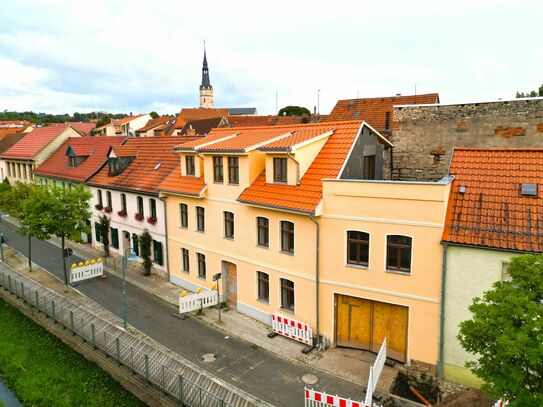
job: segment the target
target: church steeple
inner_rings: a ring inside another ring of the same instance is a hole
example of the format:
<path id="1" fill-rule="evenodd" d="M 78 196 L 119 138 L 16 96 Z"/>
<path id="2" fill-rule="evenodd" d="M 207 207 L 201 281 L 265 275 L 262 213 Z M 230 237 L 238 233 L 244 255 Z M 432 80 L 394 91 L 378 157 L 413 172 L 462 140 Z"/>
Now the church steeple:
<path id="1" fill-rule="evenodd" d="M 210 83 L 208 65 L 206 53 L 205 40 L 204 43 L 204 53 L 202 71 L 202 81 L 200 87 L 200 108 L 213 108 L 213 88 Z"/>

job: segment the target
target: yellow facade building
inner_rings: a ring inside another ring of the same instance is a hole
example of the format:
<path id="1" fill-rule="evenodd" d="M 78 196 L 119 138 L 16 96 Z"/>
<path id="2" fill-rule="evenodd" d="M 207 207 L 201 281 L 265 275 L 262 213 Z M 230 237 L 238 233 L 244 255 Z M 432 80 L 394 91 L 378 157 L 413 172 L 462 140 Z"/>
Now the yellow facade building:
<path id="1" fill-rule="evenodd" d="M 389 153 L 393 145 L 365 122 L 347 121 L 285 126 L 213 129 L 206 137 L 179 145 L 174 149 L 179 155 L 179 166 L 159 187 L 160 195 L 166 202 L 169 269 L 172 282 L 189 289 L 211 288 L 214 274 L 221 273 L 223 299 L 239 311 L 267 324 L 272 313 L 281 313 L 312 325 L 320 343 L 371 350 L 377 349 L 384 335 L 388 338 L 391 357 L 403 362 L 421 362 L 434 366 L 437 362 L 441 260 L 440 240 L 449 190 L 449 180 L 436 183 L 399 183 L 382 180 L 384 155 Z"/>

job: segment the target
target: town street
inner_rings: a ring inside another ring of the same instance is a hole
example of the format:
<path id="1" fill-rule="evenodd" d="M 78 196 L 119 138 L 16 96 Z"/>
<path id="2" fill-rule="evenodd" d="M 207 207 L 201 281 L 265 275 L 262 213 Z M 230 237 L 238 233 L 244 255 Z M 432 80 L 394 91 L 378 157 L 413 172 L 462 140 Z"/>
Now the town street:
<path id="1" fill-rule="evenodd" d="M 279 357 L 255 345 L 234 337 L 230 337 L 194 317 L 183 320 L 176 317 L 178 309 L 137 287 L 127 283 L 129 324 L 140 330 L 153 339 L 225 381 L 249 393 L 274 405 L 288 407 L 303 405 L 303 394 L 304 384 L 300 378 L 305 374 L 315 374 L 320 381 L 313 388 L 359 400 L 364 396 L 364 389 L 352 383 L 300 364 Z M 121 279 L 109 274 L 107 279 L 99 279 L 79 284 L 76 289 L 117 315 L 121 317 Z M 51 243 L 33 239 L 32 246 L 33 261 L 62 279 L 62 266 L 59 248 Z M 6 237 L 6 244 L 27 255 L 27 238 L 16 233 L 14 224 L 2 220 L 0 227 Z M 218 357 L 214 362 L 206 363 L 201 360 L 202 355 L 212 353 Z M 83 260 L 73 255 L 69 264 Z"/>

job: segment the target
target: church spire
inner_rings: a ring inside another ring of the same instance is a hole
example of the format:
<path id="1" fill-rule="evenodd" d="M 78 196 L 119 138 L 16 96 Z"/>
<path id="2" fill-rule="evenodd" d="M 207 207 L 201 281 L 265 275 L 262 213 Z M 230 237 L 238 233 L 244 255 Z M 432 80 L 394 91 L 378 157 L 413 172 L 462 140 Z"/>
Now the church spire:
<path id="1" fill-rule="evenodd" d="M 213 88 L 210 83 L 208 65 L 206 53 L 205 40 L 204 42 L 204 53 L 202 71 L 202 81 L 200 87 L 200 108 L 213 108 Z"/>

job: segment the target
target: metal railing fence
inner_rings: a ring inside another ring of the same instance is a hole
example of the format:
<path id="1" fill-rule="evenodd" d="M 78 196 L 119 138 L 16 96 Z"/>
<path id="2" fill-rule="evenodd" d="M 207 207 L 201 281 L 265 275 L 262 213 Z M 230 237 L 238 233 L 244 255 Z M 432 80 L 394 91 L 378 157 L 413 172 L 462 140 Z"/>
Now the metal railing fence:
<path id="1" fill-rule="evenodd" d="M 132 372 L 141 376 L 147 381 L 181 402 L 183 406 L 194 407 L 235 407 L 223 399 L 213 394 L 187 377 L 170 368 L 146 353 L 140 351 L 130 344 L 124 342 L 119 336 L 106 331 L 106 328 L 111 328 L 112 324 L 97 317 L 92 321 L 79 315 L 77 307 L 70 303 L 71 307 L 64 306 L 54 293 L 41 294 L 37 289 L 25 285 L 25 281 L 11 276 L 11 274 L 0 271 L 2 277 L 0 281 L 4 288 L 58 323 L 93 346 L 95 350 L 100 349 L 107 355 L 117 360 L 119 364 L 128 367 Z"/>

